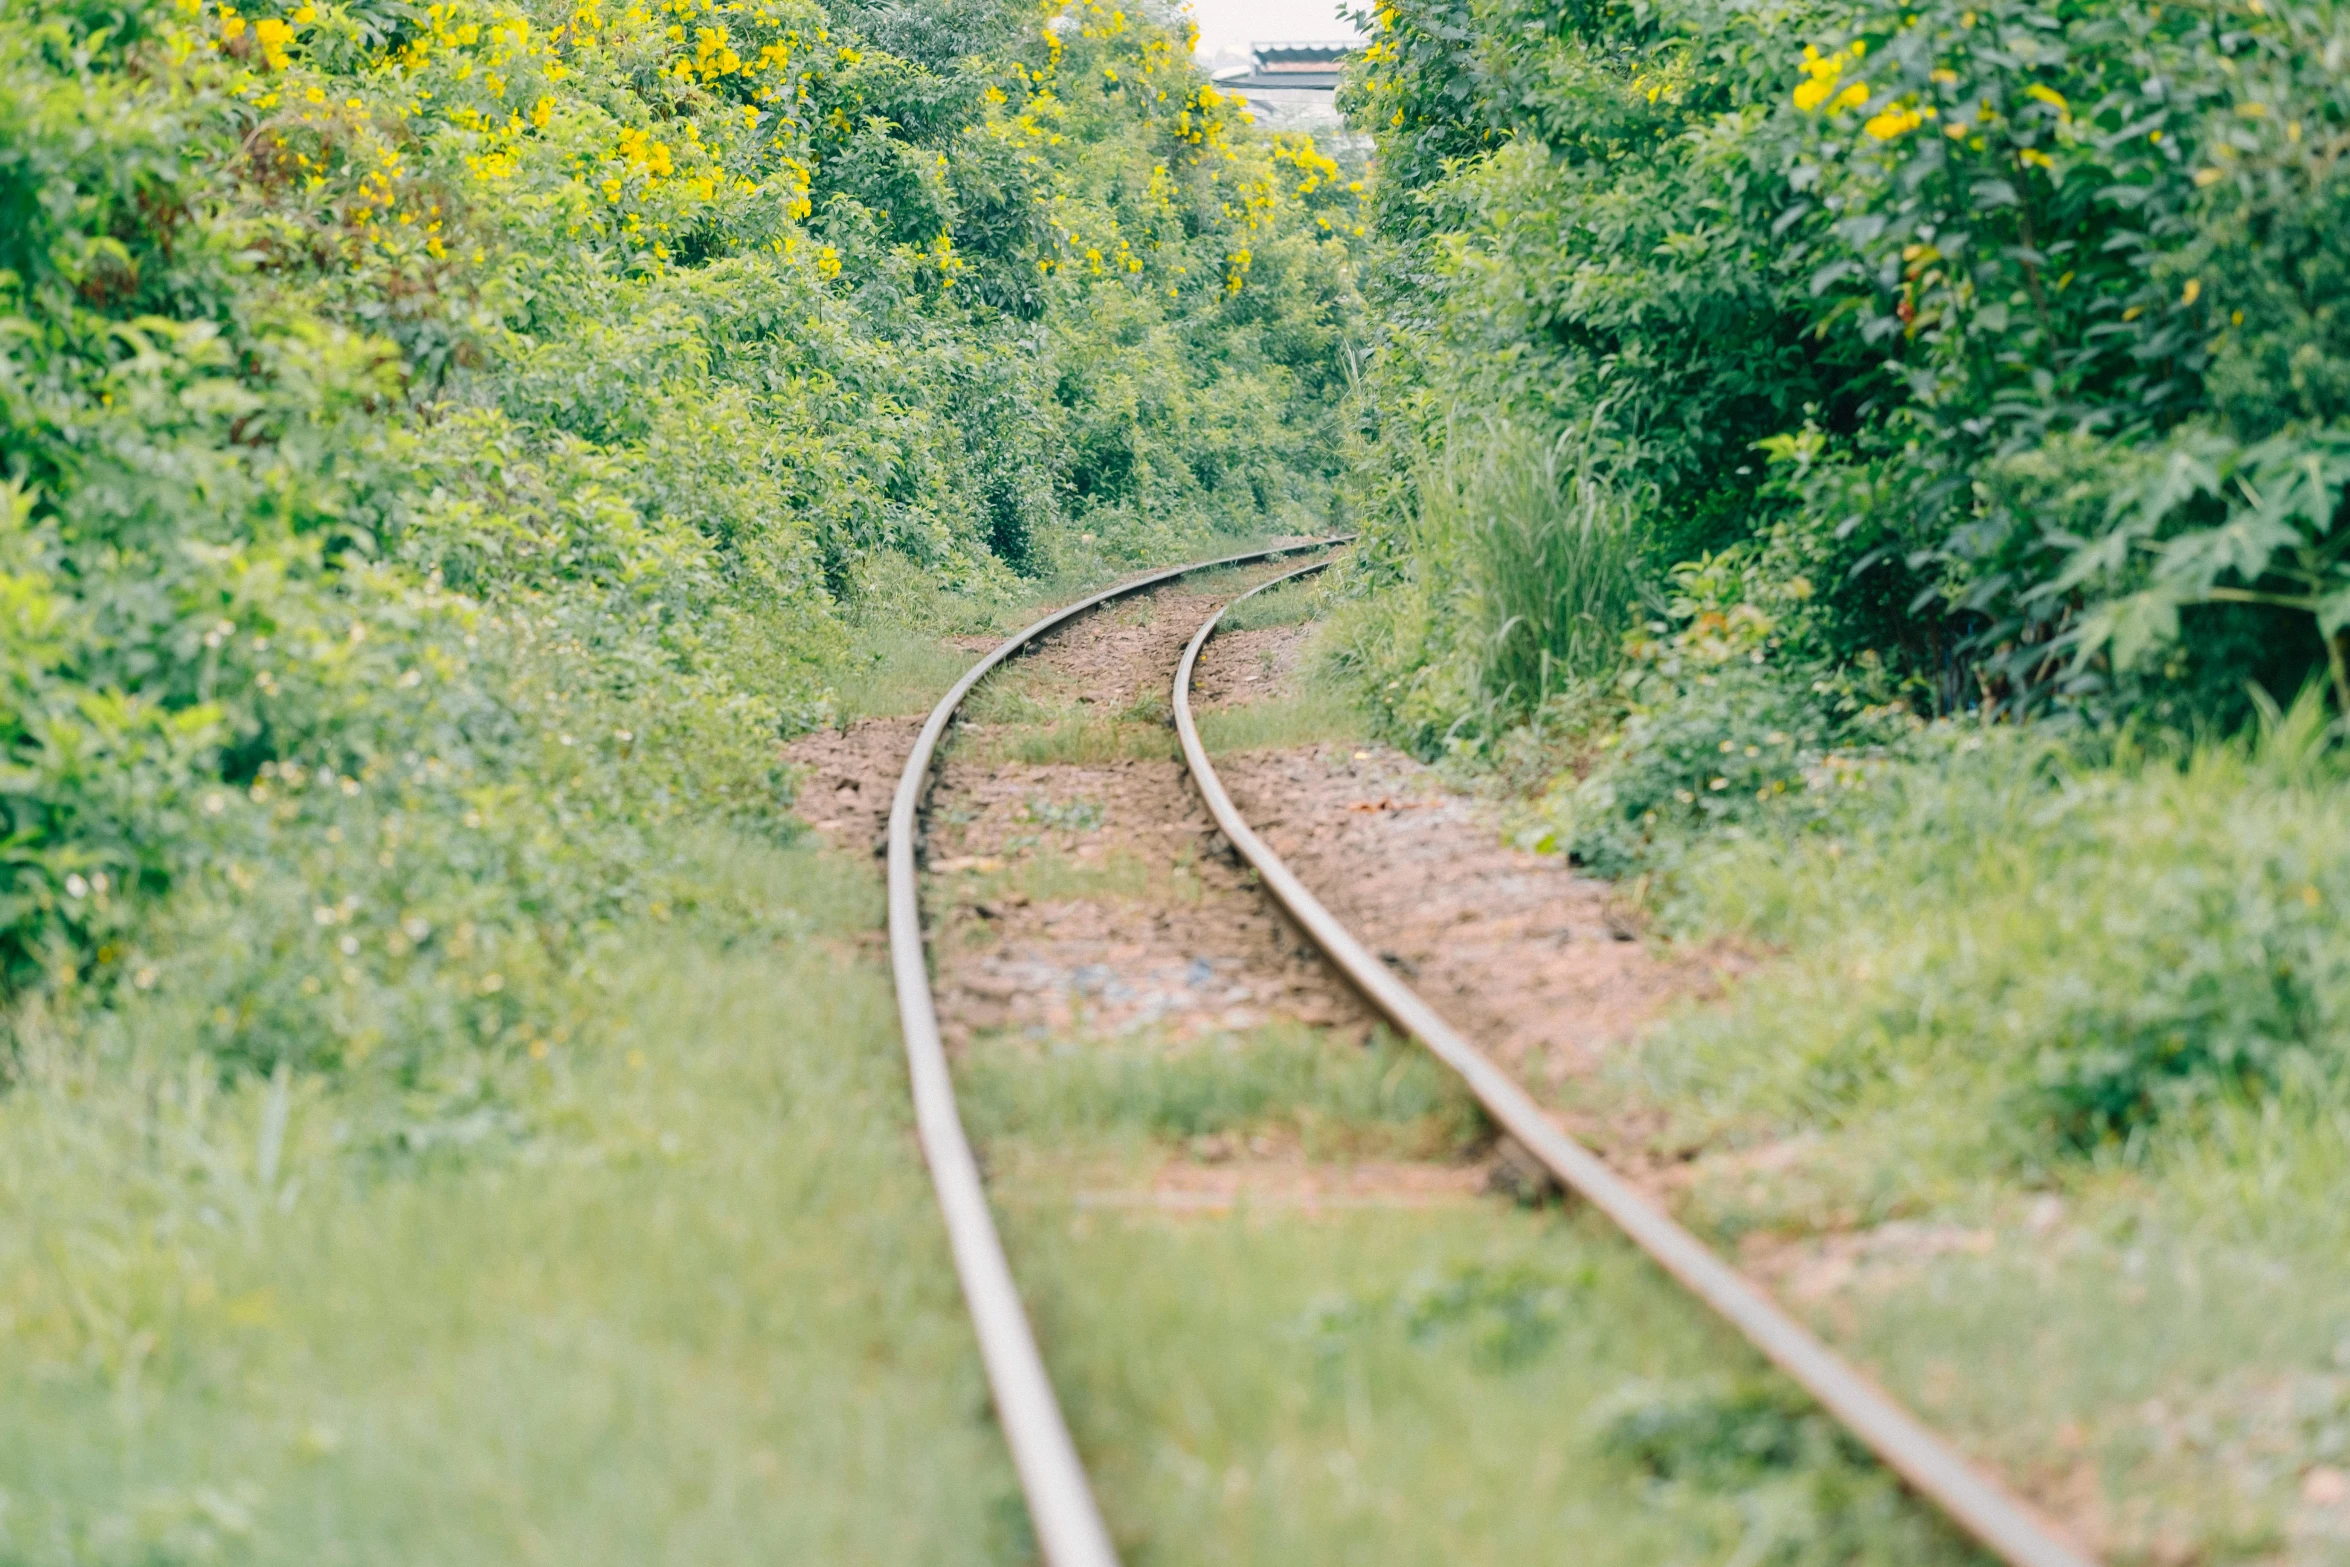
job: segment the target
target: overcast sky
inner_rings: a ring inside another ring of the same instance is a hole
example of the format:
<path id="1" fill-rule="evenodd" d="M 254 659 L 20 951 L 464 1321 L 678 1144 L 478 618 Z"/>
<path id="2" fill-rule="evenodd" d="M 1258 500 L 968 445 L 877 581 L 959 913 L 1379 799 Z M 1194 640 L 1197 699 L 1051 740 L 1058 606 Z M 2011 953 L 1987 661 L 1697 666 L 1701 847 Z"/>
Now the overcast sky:
<path id="1" fill-rule="evenodd" d="M 1190 0 L 1189 7 L 1200 30 L 1199 54 L 1204 60 L 1260 42 L 1341 40 L 1355 36 L 1354 26 L 1339 19 L 1337 0 Z"/>

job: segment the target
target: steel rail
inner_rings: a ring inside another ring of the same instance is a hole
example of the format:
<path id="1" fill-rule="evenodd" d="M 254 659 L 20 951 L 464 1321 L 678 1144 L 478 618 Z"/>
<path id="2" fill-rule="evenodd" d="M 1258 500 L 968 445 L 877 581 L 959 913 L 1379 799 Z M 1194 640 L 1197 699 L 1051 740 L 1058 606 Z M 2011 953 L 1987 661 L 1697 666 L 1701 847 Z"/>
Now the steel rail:
<path id="1" fill-rule="evenodd" d="M 969 1142 L 960 1120 L 931 992 L 921 922 L 917 868 L 917 830 L 937 747 L 961 703 L 980 680 L 1032 642 L 1097 607 L 1189 574 L 1328 547 L 1344 539 L 1326 539 L 1161 570 L 1126 582 L 1052 613 L 1000 644 L 967 672 L 933 709 L 909 754 L 894 796 L 887 834 L 887 909 L 892 968 L 906 1047 L 918 1138 L 930 1172 L 1001 1427 L 1022 1485 L 1036 1541 L 1048 1567 L 1116 1567 L 1117 1557 L 1043 1364 L 997 1233 Z"/>
<path id="2" fill-rule="evenodd" d="M 1377 1010 L 1457 1072 L 1493 1119 L 1572 1190 L 1612 1220 L 1631 1240 L 1801 1386 L 1916 1491 L 1931 1499 L 1948 1519 L 2011 1567 L 2091 1567 L 2091 1559 L 2064 1541 L 2024 1503 L 1975 1468 L 1906 1409 L 1832 1352 L 1756 1286 L 1545 1116 L 1526 1091 L 1455 1030 L 1347 931 L 1241 817 L 1206 754 L 1190 709 L 1190 689 L 1199 655 L 1228 611 L 1254 594 L 1324 569 L 1325 561 L 1271 580 L 1226 604 L 1200 626 L 1181 657 L 1171 701 L 1186 763 L 1218 827 L 1289 915 Z"/>

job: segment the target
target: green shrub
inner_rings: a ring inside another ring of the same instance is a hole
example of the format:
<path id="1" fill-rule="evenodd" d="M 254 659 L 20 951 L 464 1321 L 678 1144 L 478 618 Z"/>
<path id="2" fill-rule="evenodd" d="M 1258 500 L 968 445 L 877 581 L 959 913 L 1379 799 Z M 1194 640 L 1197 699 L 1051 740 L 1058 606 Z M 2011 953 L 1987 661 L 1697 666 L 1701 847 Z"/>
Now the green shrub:
<path id="1" fill-rule="evenodd" d="M 1887 9 L 1822 0 L 1753 9 L 1712 0 L 1554 7 L 1405 0 L 1377 12 L 1374 41 L 1343 96 L 1379 148 L 1377 338 L 1354 420 L 1370 582 L 1416 536 L 1419 494 L 1394 476 L 1446 442 L 1467 408 L 1569 430 L 1604 417 L 1646 486 L 1630 513 L 1637 548 L 1659 567 L 1748 544 L 1815 587 L 1819 653 L 1842 664 L 1874 652 L 1928 712 L 2076 710 L 2183 725 L 2248 718 L 2245 680 L 2294 691 L 2343 625 L 2342 514 L 2344 176 L 2334 149 L 2346 117 L 2343 16 L 2311 0 L 2209 11 L 2018 0 Z M 1482 695 L 1455 679 L 1398 727 L 1438 735 Z"/>
<path id="2" fill-rule="evenodd" d="M 1799 951 L 1785 968 L 1742 989 L 1728 1013 L 1678 1023 L 1651 1056 L 1651 1070 L 1698 1101 L 1829 1125 L 1906 1114 L 1918 1139 L 1945 1139 L 1958 1162 L 2028 1169 L 2090 1151 L 2137 1158 L 2159 1143 L 2193 1137 L 2218 1108 L 2293 1094 L 2331 1105 L 2350 1085 L 2350 964 L 2341 911 L 2350 905 L 2350 849 L 2338 820 L 2339 768 L 2324 756 L 2324 699 L 2314 690 L 2256 741 L 2208 742 L 2187 750 L 2114 757 L 2056 737 L 1934 728 L 1905 743 L 1903 765 L 1879 767 L 1833 798 L 1690 852 L 1670 867 L 1666 908 Z"/>
<path id="3" fill-rule="evenodd" d="M 1563 779 L 1542 805 L 1549 826 L 1535 838 L 1538 848 L 1563 850 L 1601 874 L 1620 875 L 1694 832 L 1758 820 L 1780 825 L 1834 808 L 1836 799 L 1881 764 L 1885 749 L 1915 724 L 1870 659 L 1848 674 L 1806 651 L 1816 643 L 1807 578 L 1776 583 L 1744 551 L 1687 563 L 1672 573 L 1675 592 L 1662 618 L 1628 643 L 1628 665 L 1619 683 L 1620 721 L 1598 737 L 1581 779 Z"/>

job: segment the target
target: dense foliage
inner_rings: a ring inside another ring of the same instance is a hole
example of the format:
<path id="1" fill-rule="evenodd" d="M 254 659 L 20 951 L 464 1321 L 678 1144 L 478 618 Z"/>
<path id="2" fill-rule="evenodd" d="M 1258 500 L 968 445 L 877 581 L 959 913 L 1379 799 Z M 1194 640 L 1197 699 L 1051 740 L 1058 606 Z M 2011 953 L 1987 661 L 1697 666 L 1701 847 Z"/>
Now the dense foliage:
<path id="1" fill-rule="evenodd" d="M 1978 1126 L 2025 1161 L 2119 1145 L 2300 1084 L 2339 1104 L 2338 905 L 2324 821 L 2339 783 L 2315 762 L 2280 783 L 2213 737 L 2257 718 L 2305 759 L 2350 708 L 2350 512 L 2350 182 L 2350 23 L 2310 0 L 2185 8 L 2091 0 L 1946 0 L 1891 10 L 1830 0 L 1597 0 L 1558 7 L 1507 0 L 1390 0 L 1342 96 L 1377 143 L 1369 362 L 1350 428 L 1367 539 L 1341 651 L 1392 733 L 1420 748 L 1545 757 L 1553 780 L 1530 814 L 1526 840 L 1643 884 L 1692 924 L 1842 953 L 1863 927 L 1933 930 L 1893 997 L 1842 1003 L 1826 1033 L 1770 1045 L 1809 1077 L 1775 1108 L 1805 1125 L 1846 1116 L 1862 1083 L 1901 1098 L 1964 1036 L 1981 1071 Z M 1786 881 L 1825 909 L 1857 896 L 1859 865 L 1883 867 L 1887 910 L 1796 933 L 1742 889 Z M 1749 1031 L 1716 1052 L 1725 1074 L 1764 1073 Z M 1642 601 L 1629 630 L 1610 621 L 1628 559 Z M 2009 880 L 1956 873 L 2006 858 Z"/>
<path id="2" fill-rule="evenodd" d="M 12 996 L 137 998 L 147 1030 L 230 1059 L 339 1071 L 373 1059 L 422 1088 L 474 1050 L 549 1049 L 595 1001 L 569 982 L 616 919 L 669 917 L 697 895 L 668 871 L 678 833 L 699 821 L 775 831 L 790 788 L 778 742 L 830 713 L 846 614 L 891 560 L 963 589 L 1154 553 L 1187 531 L 1285 526 L 1327 505 L 1358 190 L 1302 137 L 1259 137 L 1165 27 L 1106 7 L 824 10 L 807 0 L 235 4 L 235 0 L 40 1 L 0 16 L 0 634 L 1 986 Z"/>
<path id="3" fill-rule="evenodd" d="M 1378 137 L 1381 337 L 1360 428 L 1380 483 L 1364 495 L 1390 581 L 1419 574 L 1417 482 L 1474 408 L 1571 429 L 1622 489 L 1652 575 L 1718 553 L 1771 587 L 1780 639 L 1798 659 L 1842 666 L 1874 653 L 1916 710 L 2221 720 L 2243 713 L 2247 679 L 2284 695 L 2329 664 L 2339 706 L 2350 708 L 2337 637 L 2350 614 L 2342 522 L 2350 400 L 2344 328 L 2350 30 L 2327 4 L 2158 7 L 2089 0 L 1957 0 L 1905 8 L 1685 0 L 1540 6 L 1505 0 L 1397 0 L 1376 10 L 1374 45 L 1347 89 L 1353 112 Z M 1440 631 L 1377 671 L 1383 690 L 1446 649 Z M 1398 726 L 1425 739 L 1459 716 L 1397 700 Z"/>

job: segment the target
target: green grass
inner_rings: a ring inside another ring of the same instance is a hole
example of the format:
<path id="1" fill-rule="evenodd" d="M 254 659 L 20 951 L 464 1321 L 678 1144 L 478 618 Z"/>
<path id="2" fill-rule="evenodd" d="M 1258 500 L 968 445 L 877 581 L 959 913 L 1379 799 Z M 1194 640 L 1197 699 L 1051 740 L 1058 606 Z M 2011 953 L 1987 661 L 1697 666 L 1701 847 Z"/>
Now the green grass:
<path id="1" fill-rule="evenodd" d="M 894 1012 L 882 974 L 842 938 L 878 917 L 866 867 L 739 842 L 713 847 L 709 877 L 803 914 L 805 934 L 779 943 L 665 926 L 632 932 L 606 961 L 607 1026 L 548 1057 L 473 1062 L 481 1114 L 420 1151 L 355 1135 L 399 1106 L 352 1105 L 314 1078 L 228 1083 L 160 1048 L 106 1061 L 46 1043 L 38 1019 L 19 1020 L 25 1059 L 0 1111 L 0 1562 L 25 1563 L 999 1562 L 1022 1559 L 1017 1490 L 995 1433 L 925 1176 L 907 1132 Z"/>
<path id="2" fill-rule="evenodd" d="M 1212 755 L 1258 749 L 1287 748 L 1364 740 L 1370 731 L 1367 715 L 1346 694 L 1325 681 L 1310 677 L 1302 690 L 1239 705 L 1195 711 L 1202 743 Z"/>
<path id="3" fill-rule="evenodd" d="M 1880 1474 L 1855 1463 L 1732 1342 L 1614 1237 L 1582 1219 L 1492 1205 L 1435 1212 L 1355 1212 L 1319 1219 L 1261 1213 L 1185 1220 L 1028 1203 L 1011 1209 L 1007 1227 L 1065 1403 L 1130 1563 L 1627 1563 L 1754 1561 L 1925 1564 L 1969 1559 Z M 1689 1461 L 1725 1447 L 1729 1464 Z"/>
<path id="4" fill-rule="evenodd" d="M 1099 765 L 1116 761 L 1169 759 L 1178 754 L 1174 732 L 1166 726 L 1115 717 L 1074 716 L 1043 726 L 968 735 L 962 743 L 984 760 L 1037 766 L 1058 765 Z"/>
<path id="5" fill-rule="evenodd" d="M 1294 1133 L 1311 1157 L 1455 1157 L 1484 1140 L 1483 1120 L 1465 1090 L 1421 1049 L 1380 1033 L 1366 1045 L 1350 1045 L 1292 1023 L 1177 1045 L 1149 1039 L 1112 1045 L 1001 1039 L 981 1042 L 961 1062 L 959 1079 L 969 1122 L 976 1135 L 1090 1134 L 1174 1138 L 1275 1128 Z"/>
<path id="6" fill-rule="evenodd" d="M 1286 691 L 1233 705 L 1194 709 L 1203 746 L 1212 754 L 1365 740 L 1370 734 L 1371 718 L 1354 689 L 1316 658 L 1310 645 Z M 1315 621 L 1328 605 L 1321 578 L 1309 578 L 1241 602 L 1225 617 L 1223 628 L 1243 631 Z"/>
<path id="7" fill-rule="evenodd" d="M 981 655 L 952 646 L 938 633 L 900 626 L 858 626 L 848 654 L 831 682 L 836 719 L 843 724 L 863 717 L 911 715 L 926 712 Z"/>
<path id="8" fill-rule="evenodd" d="M 1907 1220 L 1975 1235 L 1969 1245 L 1887 1253 L 1821 1321 L 1924 1413 L 2017 1471 L 2103 1496 L 2115 1559 L 2337 1561 L 2337 1546 L 2299 1496 L 2304 1471 L 2350 1460 L 2350 1233 L 2339 1194 L 2350 1185 L 2350 928 L 2350 827 L 2336 765 L 2321 756 L 2305 712 L 2263 745 L 2207 744 L 2186 755 L 2086 760 L 2030 736 L 1988 735 L 1882 772 L 1815 831 L 1699 846 L 1665 879 L 1665 909 L 1686 936 L 1732 935 L 1786 954 L 1737 986 L 1725 1005 L 1689 1011 L 1654 1034 L 1591 1108 L 1662 1107 L 1674 1118 L 1666 1142 L 1718 1152 L 1778 1138 L 1781 1158 L 1700 1160 L 1685 1212 L 1718 1238 L 1803 1235 Z"/>
<path id="9" fill-rule="evenodd" d="M 1552 1558 L 1566 1539 L 1578 1564 L 1745 1560 L 1802 1563 L 1956 1564 L 1974 1558 L 1606 1226 L 1578 1214 L 1480 1199 L 1316 1216 L 1242 1198 L 1226 1216 L 1182 1217 L 1101 1204 L 1087 1196 L 1105 1180 L 1129 1185 L 1203 1133 L 1292 1134 L 1309 1159 L 1451 1158 L 1478 1136 L 1478 1121 L 1456 1084 L 1413 1046 L 1346 1044 L 1319 1031 L 1285 1027 L 1170 1050 L 1163 1042 L 982 1041 L 957 1068 L 967 1115 L 984 1148 L 999 1212 L 1061 1396 L 1126 1559 L 1133 1563 L 1493 1563 Z"/>
<path id="10" fill-rule="evenodd" d="M 1002 671 L 995 672 L 969 695 L 959 712 L 959 721 L 966 726 L 1046 725 L 1085 715 L 1072 694 L 1046 682 L 1047 672 L 1033 665 L 1021 665 L 1022 680 L 1008 679 Z"/>
<path id="11" fill-rule="evenodd" d="M 1316 618 L 1323 609 L 1323 588 L 1327 577 L 1318 576 L 1305 578 L 1272 588 L 1236 603 L 1220 620 L 1220 630 L 1239 631 L 1297 624 Z"/>
<path id="12" fill-rule="evenodd" d="M 1192 871 L 1197 849 L 1188 843 L 1174 850 L 1166 860 L 1152 859 L 1120 848 L 1096 857 L 1081 858 L 1058 847 L 1042 846 L 1004 860 L 998 868 L 953 871 L 938 877 L 945 898 L 964 904 L 1000 901 L 1007 897 L 1023 897 L 1039 902 L 1072 899 L 1197 903 L 1202 891 Z"/>
<path id="13" fill-rule="evenodd" d="M 1023 664 L 988 679 L 970 700 L 968 727 L 959 730 L 956 743 L 978 759 L 1035 766 L 1096 765 L 1122 760 L 1172 758 L 1178 754 L 1167 692 L 1146 688 L 1125 708 L 1105 712 L 1077 701 L 1075 681 L 1060 672 Z"/>

